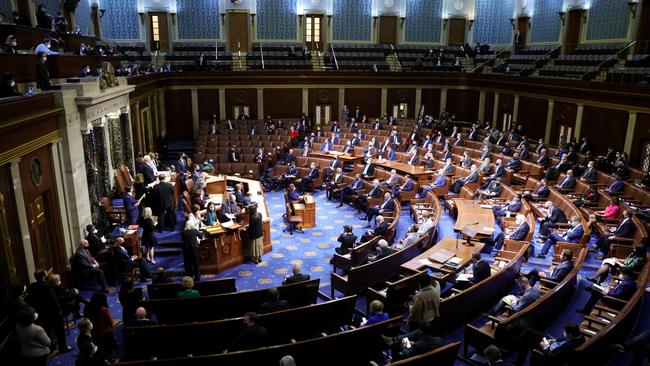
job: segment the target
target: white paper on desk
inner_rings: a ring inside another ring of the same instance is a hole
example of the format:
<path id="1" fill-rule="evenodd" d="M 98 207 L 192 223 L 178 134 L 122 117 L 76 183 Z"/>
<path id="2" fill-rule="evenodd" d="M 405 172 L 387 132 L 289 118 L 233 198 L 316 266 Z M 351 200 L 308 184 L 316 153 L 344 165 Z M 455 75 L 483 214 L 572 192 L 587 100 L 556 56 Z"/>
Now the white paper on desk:
<path id="1" fill-rule="evenodd" d="M 234 220 L 236 217 L 237 216 L 232 214 L 226 213 L 225 216 L 231 220 Z"/>
<path id="2" fill-rule="evenodd" d="M 457 278 L 457 281 L 469 281 L 469 280 L 472 276 L 472 274 L 468 273 L 460 273 Z"/>
<path id="3" fill-rule="evenodd" d="M 225 228 L 228 228 L 229 229 L 233 227 L 235 223 L 231 221 L 229 221 L 221 223 L 221 226 Z"/>
<path id="4" fill-rule="evenodd" d="M 484 209 L 491 209 L 492 207 L 492 205 L 486 204 L 481 204 L 480 207 Z"/>
<path id="5" fill-rule="evenodd" d="M 420 259 L 419 262 L 420 264 L 425 265 L 429 265 L 433 262 L 431 262 L 427 259 Z"/>
<path id="6" fill-rule="evenodd" d="M 503 297 L 502 301 L 511 307 L 514 307 L 516 304 L 518 300 L 518 299 L 516 296 L 512 295 L 508 295 L 504 297 Z"/>
<path id="7" fill-rule="evenodd" d="M 487 232 L 493 232 L 494 230 L 494 228 L 492 227 L 483 227 L 482 229 Z"/>

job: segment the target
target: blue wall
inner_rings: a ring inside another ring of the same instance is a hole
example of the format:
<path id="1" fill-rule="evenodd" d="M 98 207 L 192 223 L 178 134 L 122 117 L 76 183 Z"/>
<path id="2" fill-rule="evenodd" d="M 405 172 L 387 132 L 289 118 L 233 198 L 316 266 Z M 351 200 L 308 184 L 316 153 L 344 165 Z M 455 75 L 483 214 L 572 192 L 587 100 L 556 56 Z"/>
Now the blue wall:
<path id="1" fill-rule="evenodd" d="M 10 1 L 4 0 L 0 0 L 0 12 L 4 14 L 7 19 L 9 19 L 11 16 L 12 10 L 13 12 L 12 7 Z"/>
<path id="2" fill-rule="evenodd" d="M 629 8 L 627 4 L 627 0 L 592 0 L 591 6 L 588 15 L 587 40 L 615 39 L 622 39 L 626 38 L 629 13 Z"/>
<path id="3" fill-rule="evenodd" d="M 539 0 L 534 2 L 534 11 L 531 20 L 531 42 L 560 42 L 561 21 L 557 13 L 562 11 L 563 0 Z"/>
<path id="4" fill-rule="evenodd" d="M 333 33 L 333 39 L 339 41 L 371 41 L 372 16 L 371 9 L 372 2 L 369 0 L 333 0 L 333 17 L 332 21 Z"/>
<path id="5" fill-rule="evenodd" d="M 81 0 L 79 3 L 77 8 L 75 12 L 75 20 L 76 24 L 84 35 L 91 34 L 93 33 L 93 29 L 91 21 L 91 10 L 89 4 L 87 0 Z"/>
<path id="6" fill-rule="evenodd" d="M 473 42 L 477 42 L 493 44 L 508 44 L 512 43 L 512 26 L 509 19 L 513 17 L 514 11 L 514 1 L 476 0 L 476 9 L 475 22 L 473 25 Z"/>
<path id="7" fill-rule="evenodd" d="M 441 36 L 442 0 L 409 0 L 406 4 L 406 14 L 405 37 L 405 42 L 426 42 L 439 43 Z"/>
<path id="8" fill-rule="evenodd" d="M 219 39 L 220 18 L 218 1 L 212 0 L 177 0 L 177 17 L 178 39 Z"/>
<path id="9" fill-rule="evenodd" d="M 295 40 L 298 38 L 297 31 L 297 0 L 257 0 L 257 15 L 255 20 L 257 29 L 257 38 L 267 40 Z"/>
<path id="10" fill-rule="evenodd" d="M 140 19 L 137 10 L 137 1 L 133 0 L 103 0 L 101 7 L 106 9 L 106 13 L 101 19 L 101 24 L 102 38 L 122 40 L 133 40 L 140 39 L 139 30 Z"/>

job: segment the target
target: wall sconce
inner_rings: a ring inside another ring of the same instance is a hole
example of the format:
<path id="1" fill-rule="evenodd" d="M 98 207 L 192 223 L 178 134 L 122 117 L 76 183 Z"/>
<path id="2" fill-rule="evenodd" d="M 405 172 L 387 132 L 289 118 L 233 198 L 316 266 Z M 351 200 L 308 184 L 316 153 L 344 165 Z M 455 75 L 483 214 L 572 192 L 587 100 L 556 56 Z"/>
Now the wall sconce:
<path id="1" fill-rule="evenodd" d="M 374 16 L 372 17 L 373 19 L 373 27 L 377 26 L 376 25 L 376 21 L 377 23 L 378 16 Z"/>
<path id="2" fill-rule="evenodd" d="M 516 19 L 515 18 L 511 18 L 509 19 L 512 26 L 512 29 L 515 30 Z"/>
<path id="3" fill-rule="evenodd" d="M 332 15 L 327 15 L 328 21 L 328 26 L 329 26 L 331 25 Z"/>
<path id="4" fill-rule="evenodd" d="M 297 15 L 299 16 L 299 25 L 302 25 L 302 20 L 304 15 L 302 14 Z"/>
<path id="5" fill-rule="evenodd" d="M 587 21 L 587 9 L 581 9 L 579 10 L 580 12 L 582 17 L 582 21 L 585 22 Z"/>
<path id="6" fill-rule="evenodd" d="M 405 20 L 406 20 L 406 17 L 400 17 L 401 21 L 400 29 L 401 28 L 403 28 Z"/>
<path id="7" fill-rule="evenodd" d="M 567 12 L 562 11 L 557 13 L 559 14 L 558 15 L 562 23 L 562 25 L 565 25 L 566 13 Z"/>
<path id="8" fill-rule="evenodd" d="M 172 24 L 175 25 L 176 23 L 176 14 L 177 16 L 176 12 L 172 12 L 170 13 L 172 20 Z"/>
<path id="9" fill-rule="evenodd" d="M 635 19 L 638 6 L 638 2 L 632 1 L 630 1 L 626 4 L 628 4 L 631 14 L 632 12 L 632 17 Z"/>
<path id="10" fill-rule="evenodd" d="M 469 19 L 469 30 L 471 30 L 473 25 L 475 21 L 475 19 Z"/>
<path id="11" fill-rule="evenodd" d="M 251 22 L 253 26 L 255 23 L 255 18 L 256 14 L 250 14 L 251 18 Z"/>
<path id="12" fill-rule="evenodd" d="M 145 13 L 143 12 L 138 12 L 138 14 L 140 18 L 141 24 L 144 24 L 144 17 Z"/>
<path id="13" fill-rule="evenodd" d="M 225 23 L 225 19 L 226 13 L 220 13 L 222 25 L 226 24 Z"/>
<path id="14" fill-rule="evenodd" d="M 107 9 L 99 9 L 99 17 L 100 19 L 103 18 L 104 14 L 105 16 L 106 10 Z"/>
<path id="15" fill-rule="evenodd" d="M 449 21 L 449 18 L 445 18 L 441 19 L 443 20 L 443 29 L 445 29 Z"/>

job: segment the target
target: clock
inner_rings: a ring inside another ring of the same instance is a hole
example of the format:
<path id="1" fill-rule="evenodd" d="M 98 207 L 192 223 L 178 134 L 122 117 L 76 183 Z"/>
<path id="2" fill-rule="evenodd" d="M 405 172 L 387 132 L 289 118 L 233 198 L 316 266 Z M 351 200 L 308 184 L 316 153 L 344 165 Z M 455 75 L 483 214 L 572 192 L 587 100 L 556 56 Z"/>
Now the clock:
<path id="1" fill-rule="evenodd" d="M 320 4 L 320 0 L 310 0 L 310 4 L 313 6 L 315 6 L 319 4 Z"/>
<path id="2" fill-rule="evenodd" d="M 232 5 L 237 6 L 241 4 L 243 0 L 230 0 L 232 4 Z"/>
<path id="3" fill-rule="evenodd" d="M 454 8 L 459 11 L 463 9 L 464 5 L 464 2 L 461 0 L 456 0 L 454 4 Z"/>
<path id="4" fill-rule="evenodd" d="M 384 0 L 384 6 L 390 8 L 392 8 L 393 7 L 395 2 L 393 1 L 395 0 Z"/>

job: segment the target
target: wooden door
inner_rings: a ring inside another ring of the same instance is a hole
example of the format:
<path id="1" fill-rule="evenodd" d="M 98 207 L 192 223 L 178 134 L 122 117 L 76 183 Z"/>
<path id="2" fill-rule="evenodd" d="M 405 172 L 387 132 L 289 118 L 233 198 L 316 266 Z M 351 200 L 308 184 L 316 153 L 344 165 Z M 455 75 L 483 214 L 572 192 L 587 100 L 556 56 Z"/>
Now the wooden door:
<path id="1" fill-rule="evenodd" d="M 153 13 L 148 13 L 149 17 L 149 32 L 150 46 L 152 51 L 156 51 L 167 52 L 170 50 L 169 43 L 169 31 L 167 19 L 167 13 L 163 12 L 151 12 Z"/>
<path id="2" fill-rule="evenodd" d="M 249 47 L 249 38 L 248 13 L 236 12 L 228 12 L 228 34 L 230 51 L 235 52 L 240 51 L 247 52 Z"/>
<path id="3" fill-rule="evenodd" d="M 379 27 L 380 25 L 379 38 L 379 44 L 396 44 L 397 40 L 397 16 L 392 15 L 388 16 L 383 14 L 380 18 Z"/>
<path id="4" fill-rule="evenodd" d="M 448 45 L 465 45 L 465 38 L 466 20 L 463 18 L 451 18 L 449 21 L 449 28 Z"/>
<path id="5" fill-rule="evenodd" d="M 312 14 L 306 16 L 304 25 L 305 43 L 306 47 L 313 51 L 323 50 L 323 15 L 310 15 Z"/>
<path id="6" fill-rule="evenodd" d="M 637 9 L 637 17 L 639 18 L 639 22 L 637 30 L 637 43 L 635 46 L 635 54 L 650 54 L 650 0 L 644 0 L 639 5 Z"/>
<path id="7" fill-rule="evenodd" d="M 579 9 L 575 9 L 568 12 L 567 18 L 568 23 L 565 40 L 565 53 L 571 54 L 577 45 L 580 41 L 582 24 L 582 14 L 583 10 Z"/>
<path id="8" fill-rule="evenodd" d="M 18 0 L 17 3 L 17 10 L 21 15 L 25 17 L 27 21 L 31 24 L 31 19 L 29 15 L 30 13 L 30 9 L 29 4 L 30 0 Z M 11 17 L 11 14 L 5 14 L 7 18 Z M 48 11 L 56 11 L 56 9 L 48 9 Z"/>

